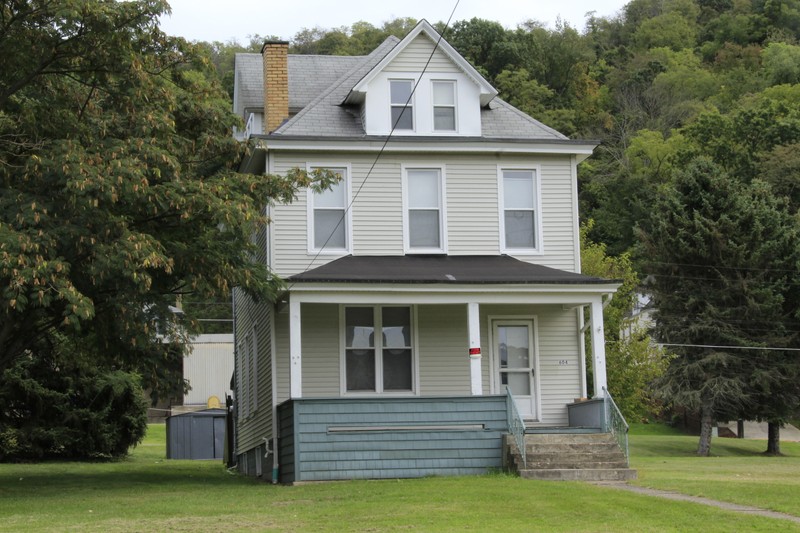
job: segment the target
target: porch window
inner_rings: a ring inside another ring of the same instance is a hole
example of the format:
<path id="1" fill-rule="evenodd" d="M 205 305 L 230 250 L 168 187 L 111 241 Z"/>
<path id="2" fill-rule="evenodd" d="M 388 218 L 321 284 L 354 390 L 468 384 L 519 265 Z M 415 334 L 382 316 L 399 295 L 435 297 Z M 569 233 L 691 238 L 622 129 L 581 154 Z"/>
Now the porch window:
<path id="1" fill-rule="evenodd" d="M 442 168 L 406 168 L 405 173 L 405 235 L 406 251 L 421 253 L 440 253 L 445 252 L 445 221 L 444 210 Z"/>
<path id="2" fill-rule="evenodd" d="M 390 80 L 391 120 L 391 125 L 393 129 L 400 130 L 413 130 L 414 126 L 413 121 L 413 106 L 412 97 L 414 80 Z"/>
<path id="3" fill-rule="evenodd" d="M 502 169 L 500 182 L 501 192 L 501 218 L 500 222 L 502 234 L 503 251 L 517 251 L 540 252 L 539 219 L 539 200 L 537 174 L 534 169 Z"/>
<path id="4" fill-rule="evenodd" d="M 456 86 L 454 81 L 433 81 L 432 84 L 434 127 L 434 131 L 456 131 L 456 109 L 455 88 Z"/>
<path id="5" fill-rule="evenodd" d="M 349 201 L 349 173 L 346 167 L 313 166 L 309 165 L 307 170 L 312 171 L 316 169 L 324 168 L 340 176 L 341 180 L 328 189 L 321 192 L 316 192 L 309 189 L 308 200 L 308 217 L 309 221 L 308 234 L 308 244 L 309 252 L 327 252 L 340 253 L 349 250 L 348 236 L 349 228 L 349 214 L 347 209 Z"/>
<path id="6" fill-rule="evenodd" d="M 376 393 L 409 392 L 413 391 L 413 354 L 411 334 L 411 307 L 381 306 L 365 306 L 363 307 L 346 307 L 344 315 L 345 361 L 345 392 L 372 392 Z"/>

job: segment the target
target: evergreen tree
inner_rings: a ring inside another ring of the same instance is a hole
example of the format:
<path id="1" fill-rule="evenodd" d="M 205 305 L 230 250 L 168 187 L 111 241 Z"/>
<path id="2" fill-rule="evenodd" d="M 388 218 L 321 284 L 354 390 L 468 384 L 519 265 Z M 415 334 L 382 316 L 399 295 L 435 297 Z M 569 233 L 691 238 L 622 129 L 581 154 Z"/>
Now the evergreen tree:
<path id="1" fill-rule="evenodd" d="M 708 159 L 694 158 L 675 177 L 673 184 L 663 189 L 640 233 L 643 255 L 653 279 L 651 284 L 657 320 L 656 335 L 660 342 L 677 345 L 670 349 L 676 354 L 661 381 L 661 393 L 667 401 L 701 412 L 701 434 L 697 454 L 709 455 L 712 423 L 716 419 L 731 419 L 747 415 L 780 423 L 797 403 L 795 374 L 799 362 L 779 350 L 748 349 L 798 346 L 798 313 L 797 284 L 794 278 L 800 264 L 800 227 L 784 201 L 775 198 L 768 185 L 757 180 L 747 184 L 732 178 Z"/>

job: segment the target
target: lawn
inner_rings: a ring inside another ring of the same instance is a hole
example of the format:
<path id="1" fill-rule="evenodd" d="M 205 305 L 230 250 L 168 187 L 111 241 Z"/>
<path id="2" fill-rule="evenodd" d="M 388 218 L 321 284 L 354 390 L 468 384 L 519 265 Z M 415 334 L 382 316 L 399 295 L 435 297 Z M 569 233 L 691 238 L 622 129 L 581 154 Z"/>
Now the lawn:
<path id="1" fill-rule="evenodd" d="M 699 437 L 682 435 L 674 431 L 665 431 L 663 426 L 638 426 L 632 427 L 631 444 L 631 466 L 639 470 L 639 478 L 634 484 L 741 504 L 755 506 L 800 516 L 800 443 L 781 442 L 782 457 L 769 457 L 762 454 L 766 447 L 766 442 L 757 440 L 718 438 L 712 439 L 712 456 L 705 458 L 695 456 Z"/>
<path id="2" fill-rule="evenodd" d="M 581 483 L 540 482 L 499 474 L 476 477 L 322 483 L 288 487 L 267 485 L 228 472 L 216 461 L 167 461 L 164 457 L 164 426 L 151 426 L 147 439 L 126 460 L 104 463 L 51 462 L 43 464 L 0 465 L 0 531 L 236 531 L 255 530 L 278 531 L 497 531 L 725 531 L 740 530 L 763 531 L 800 531 L 798 524 L 729 512 L 689 503 L 668 501 Z M 687 436 L 633 435 L 634 466 L 640 469 L 641 484 L 667 487 L 670 472 L 675 472 L 678 485 L 693 493 L 695 484 L 732 485 L 740 494 L 776 498 L 787 489 L 798 495 L 798 485 L 783 485 L 785 478 L 798 475 L 798 447 L 784 446 L 791 457 L 769 458 L 747 455 L 740 440 L 724 446 L 716 439 L 714 449 L 723 456 L 705 460 L 691 457 L 693 439 Z M 783 510 L 798 515 L 797 508 L 788 504 Z M 738 477 L 727 470 L 750 474 Z"/>

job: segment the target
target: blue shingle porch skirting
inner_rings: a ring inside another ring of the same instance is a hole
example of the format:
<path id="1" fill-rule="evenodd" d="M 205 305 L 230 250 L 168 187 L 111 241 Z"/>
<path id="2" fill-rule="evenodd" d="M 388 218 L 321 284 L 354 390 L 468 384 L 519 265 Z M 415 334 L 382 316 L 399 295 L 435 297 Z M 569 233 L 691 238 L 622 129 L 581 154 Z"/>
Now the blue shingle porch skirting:
<path id="1" fill-rule="evenodd" d="M 507 432 L 507 398 L 503 396 L 486 396 L 379 398 L 321 398 L 288 400 L 278 407 L 280 430 L 279 453 L 281 482 L 353 479 L 404 478 L 438 475 L 480 474 L 502 467 L 502 435 Z"/>

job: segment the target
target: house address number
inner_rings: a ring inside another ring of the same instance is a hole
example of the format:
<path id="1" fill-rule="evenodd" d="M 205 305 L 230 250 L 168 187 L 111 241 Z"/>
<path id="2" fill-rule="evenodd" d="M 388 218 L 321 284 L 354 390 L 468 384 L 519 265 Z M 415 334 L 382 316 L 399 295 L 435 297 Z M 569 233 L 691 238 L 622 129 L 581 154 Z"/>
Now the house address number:
<path id="1" fill-rule="evenodd" d="M 562 359 L 558 361 L 559 366 L 567 366 L 569 363 L 569 361 L 564 359 Z"/>

